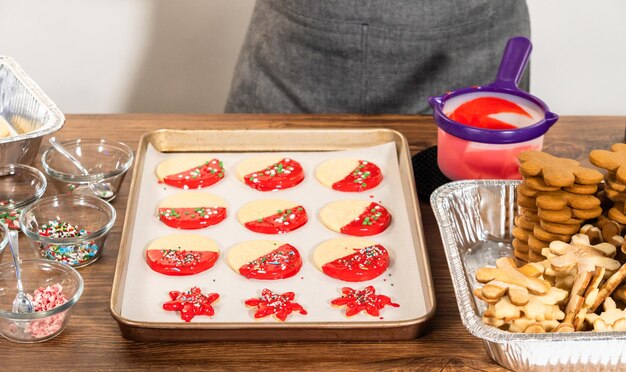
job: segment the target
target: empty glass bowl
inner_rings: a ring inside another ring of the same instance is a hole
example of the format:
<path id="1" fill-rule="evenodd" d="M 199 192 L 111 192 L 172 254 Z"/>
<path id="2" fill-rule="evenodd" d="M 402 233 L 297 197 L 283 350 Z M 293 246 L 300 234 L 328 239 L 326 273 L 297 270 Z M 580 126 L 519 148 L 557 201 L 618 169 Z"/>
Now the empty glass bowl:
<path id="1" fill-rule="evenodd" d="M 0 165 L 0 222 L 4 222 L 11 230 L 19 230 L 19 216 L 22 209 L 37 200 L 44 194 L 47 184 L 46 179 L 42 172 L 30 166 L 21 164 Z"/>
<path id="2" fill-rule="evenodd" d="M 81 267 L 91 264 L 100 257 L 108 234 L 115 221 L 116 215 L 115 209 L 107 202 L 96 197 L 85 195 L 57 195 L 40 199 L 23 210 L 20 219 L 21 229 L 30 240 L 43 258 L 54 260 L 75 267 Z"/>
<path id="3" fill-rule="evenodd" d="M 62 146 L 81 163 L 88 171 L 90 175 L 85 175 L 67 158 L 53 147 L 48 148 L 43 154 L 41 159 L 42 167 L 59 193 L 64 194 L 79 194 L 96 196 L 108 201 L 113 200 L 117 193 L 126 173 L 131 166 L 134 158 L 133 151 L 126 145 L 120 142 L 111 141 L 102 139 L 98 140 L 90 140 L 79 139 L 61 142 Z"/>
<path id="4" fill-rule="evenodd" d="M 83 289 L 83 281 L 81 275 L 71 267 L 53 261 L 38 259 L 22 260 L 21 266 L 24 290 L 34 303 L 36 311 L 31 313 L 12 313 L 11 308 L 17 292 L 14 263 L 8 262 L 0 265 L 0 335 L 14 342 L 29 343 L 46 341 L 60 334 L 65 328 L 69 320 L 71 310 L 81 296 Z"/>

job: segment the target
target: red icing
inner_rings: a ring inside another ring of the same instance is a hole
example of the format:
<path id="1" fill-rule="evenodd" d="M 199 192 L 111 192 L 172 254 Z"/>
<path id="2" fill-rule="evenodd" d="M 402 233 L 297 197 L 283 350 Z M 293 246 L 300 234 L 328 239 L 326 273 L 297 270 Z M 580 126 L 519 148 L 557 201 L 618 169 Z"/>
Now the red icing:
<path id="1" fill-rule="evenodd" d="M 261 297 L 249 299 L 245 301 L 245 306 L 256 307 L 257 309 L 254 315 L 255 319 L 266 317 L 270 315 L 275 315 L 276 318 L 282 321 L 286 320 L 287 316 L 296 311 L 303 315 L 307 315 L 307 311 L 302 306 L 297 303 L 293 302 L 295 295 L 293 292 L 286 292 L 282 294 L 278 294 L 274 293 L 268 289 L 263 289 Z"/>
<path id="2" fill-rule="evenodd" d="M 369 161 L 359 160 L 359 165 L 348 175 L 343 179 L 334 183 L 332 187 L 334 190 L 346 192 L 359 192 L 371 189 L 379 185 L 383 178 L 380 168 L 375 164 Z"/>
<path id="3" fill-rule="evenodd" d="M 150 249 L 146 251 L 147 262 L 150 268 L 157 272 L 167 275 L 176 276 L 193 275 L 207 270 L 213 266 L 219 257 L 219 253 L 214 251 L 169 250 Z"/>
<path id="4" fill-rule="evenodd" d="M 295 186 L 304 180 L 304 172 L 302 167 L 296 160 L 285 158 L 280 161 L 264 169 L 249 174 L 244 177 L 244 180 L 247 185 L 259 191 L 271 191 L 290 188 Z"/>
<path id="5" fill-rule="evenodd" d="M 343 257 L 327 263 L 322 266 L 322 271 L 329 276 L 341 280 L 349 282 L 358 282 L 370 280 L 375 278 L 382 274 L 387 268 L 389 264 L 389 256 L 387 250 L 382 246 L 378 244 L 376 245 L 354 249 L 355 253 Z"/>
<path id="6" fill-rule="evenodd" d="M 377 295 L 374 286 L 369 286 L 361 290 L 357 290 L 347 287 L 342 288 L 343 296 L 332 300 L 330 304 L 337 306 L 347 306 L 346 316 L 353 316 L 363 311 L 372 316 L 379 316 L 381 309 L 388 305 L 394 307 L 399 307 L 399 304 L 391 302 L 391 300 L 388 296 L 382 295 Z"/>
<path id="7" fill-rule="evenodd" d="M 224 220 L 227 217 L 226 208 L 220 207 L 200 207 L 198 208 L 158 208 L 159 219 L 168 226 L 181 229 L 197 229 L 217 224 Z"/>
<path id="8" fill-rule="evenodd" d="M 189 291 L 185 292 L 175 291 L 170 291 L 169 294 L 171 300 L 163 304 L 163 309 L 167 311 L 180 311 L 181 319 L 189 323 L 195 316 L 205 315 L 210 316 L 214 315 L 214 309 L 211 305 L 220 298 L 218 293 L 211 293 L 207 295 L 202 294 L 200 289 L 197 287 L 192 287 Z"/>
<path id="9" fill-rule="evenodd" d="M 493 97 L 481 97 L 465 102 L 455 109 L 449 116 L 449 118 L 465 125 L 487 129 L 515 129 L 518 127 L 490 117 L 491 114 L 508 113 L 519 114 L 531 118 L 531 115 L 518 105 L 510 101 L 504 99 Z"/>
<path id="10" fill-rule="evenodd" d="M 206 187 L 214 184 L 224 178 L 224 170 L 223 163 L 217 159 L 213 159 L 188 170 L 179 173 L 166 176 L 164 178 L 161 182 L 176 187 L 185 189 L 189 188 L 194 189 Z"/>
<path id="11" fill-rule="evenodd" d="M 239 273 L 246 278 L 253 279 L 270 280 L 288 278 L 296 275 L 302 265 L 302 259 L 297 249 L 289 244 L 284 244 L 266 255 L 262 256 L 239 268 Z"/>
<path id="12" fill-rule="evenodd" d="M 384 231 L 389 225 L 391 220 L 391 216 L 385 207 L 380 204 L 373 202 L 359 215 L 358 220 L 354 220 L 340 229 L 341 233 L 354 236 L 369 236 L 378 234 Z"/>
<path id="13" fill-rule="evenodd" d="M 277 213 L 261 219 L 247 222 L 243 225 L 247 228 L 252 231 L 265 234 L 277 234 L 290 232 L 304 225 L 308 220 L 306 210 L 301 206 L 296 206 L 296 207 L 284 210 L 277 210 Z"/>

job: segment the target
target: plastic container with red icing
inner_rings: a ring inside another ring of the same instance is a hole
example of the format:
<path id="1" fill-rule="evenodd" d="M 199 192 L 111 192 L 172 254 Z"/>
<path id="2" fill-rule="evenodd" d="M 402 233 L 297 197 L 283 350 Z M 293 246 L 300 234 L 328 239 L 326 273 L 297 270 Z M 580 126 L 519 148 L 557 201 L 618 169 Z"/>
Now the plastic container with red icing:
<path id="1" fill-rule="evenodd" d="M 443 174 L 452 180 L 469 179 L 519 179 L 517 154 L 527 150 L 541 150 L 543 145 L 543 136 L 558 119 L 558 115 L 552 113 L 544 102 L 518 88 L 517 84 L 522 75 L 532 48 L 531 41 L 523 37 L 514 37 L 507 42 L 495 82 L 490 84 L 459 89 L 437 97 L 430 97 L 429 102 L 433 108 L 434 119 L 438 126 L 438 140 L 437 157 L 438 165 Z"/>

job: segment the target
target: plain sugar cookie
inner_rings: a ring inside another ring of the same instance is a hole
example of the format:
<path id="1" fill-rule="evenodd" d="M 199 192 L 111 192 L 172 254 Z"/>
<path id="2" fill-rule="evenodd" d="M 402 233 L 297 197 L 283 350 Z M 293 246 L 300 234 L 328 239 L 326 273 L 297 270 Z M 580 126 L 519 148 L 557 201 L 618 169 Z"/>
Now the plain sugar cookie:
<path id="1" fill-rule="evenodd" d="M 252 279 L 270 280 L 287 278 L 295 275 L 300 269 L 302 265 L 302 260 L 299 251 L 294 247 L 290 245 L 279 241 L 263 240 L 254 240 L 240 243 L 234 246 L 229 250 L 228 257 L 228 264 L 234 271 L 247 278 Z"/>
<path id="2" fill-rule="evenodd" d="M 319 217 L 322 223 L 329 229 L 343 234 L 355 236 L 369 236 L 378 234 L 386 230 L 389 225 L 391 220 L 391 216 L 387 209 L 377 203 L 364 200 L 340 200 L 328 204 L 321 209 L 319 213 Z"/>
<path id="3" fill-rule="evenodd" d="M 170 227 L 182 229 L 197 229 L 218 224 L 226 218 L 227 214 L 226 204 L 224 200 L 214 195 L 198 191 L 186 191 L 171 196 L 161 201 L 157 211 L 160 221 Z"/>
<path id="4" fill-rule="evenodd" d="M 313 253 L 313 260 L 316 267 L 328 276 L 344 281 L 351 282 L 359 282 L 373 279 L 381 275 L 389 267 L 389 255 L 387 250 L 381 245 L 377 243 L 363 238 L 347 237 L 342 237 L 325 241 L 316 247 Z"/>
<path id="5" fill-rule="evenodd" d="M 260 233 L 269 234 L 280 234 L 292 231 L 306 224 L 308 217 L 305 209 L 297 203 L 288 200 L 276 199 L 267 199 L 265 200 L 256 200 L 246 204 L 239 211 L 237 215 L 238 221 L 249 230 Z"/>
<path id="6" fill-rule="evenodd" d="M 223 164 L 220 160 L 212 158 L 210 154 L 187 154 L 182 156 L 173 157 L 159 163 L 156 169 L 156 174 L 159 182 L 176 187 L 186 189 L 196 189 L 206 187 L 214 184 L 224 178 L 224 169 Z"/>
<path id="7" fill-rule="evenodd" d="M 359 192 L 371 189 L 379 185 L 382 181 L 383 177 L 380 168 L 375 164 L 369 161 L 349 158 L 342 158 L 340 159 L 331 159 L 319 165 L 316 170 L 316 177 L 321 184 L 334 190 L 348 192 Z"/>
<path id="8" fill-rule="evenodd" d="M 148 264 L 151 269 L 162 274 L 175 276 L 192 275 L 208 270 L 213 266 L 219 257 L 219 247 L 214 241 L 206 237 L 199 235 L 168 235 L 152 241 L 146 248 L 146 259 Z"/>
<path id="9" fill-rule="evenodd" d="M 278 155 L 264 155 L 247 159 L 238 164 L 237 169 L 237 177 L 245 184 L 254 189 L 261 191 L 273 191 L 290 188 L 295 186 L 304 180 L 304 172 L 302 166 L 296 160 Z"/>

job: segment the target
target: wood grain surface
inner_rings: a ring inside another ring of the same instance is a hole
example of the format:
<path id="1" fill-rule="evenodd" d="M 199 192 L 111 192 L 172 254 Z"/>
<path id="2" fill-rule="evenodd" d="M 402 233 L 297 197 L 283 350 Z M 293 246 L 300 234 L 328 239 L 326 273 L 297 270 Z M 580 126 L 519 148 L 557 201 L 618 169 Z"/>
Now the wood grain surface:
<path id="1" fill-rule="evenodd" d="M 0 370 L 73 370 L 200 369 L 204 370 L 263 369 L 292 370 L 382 370 L 393 369 L 430 370 L 495 370 L 500 369 L 486 354 L 482 341 L 467 332 L 460 319 L 437 225 L 428 200 L 422 200 L 420 204 L 436 295 L 437 311 L 422 337 L 411 341 L 375 343 L 328 342 L 310 343 L 227 342 L 183 343 L 141 343 L 124 339 L 109 312 L 110 293 L 130 183 L 130 175 L 124 183 L 120 194 L 113 204 L 119 214 L 100 261 L 79 270 L 85 280 L 85 290 L 73 313 L 67 329 L 55 339 L 39 344 L 16 344 L 0 338 Z M 252 128 L 355 128 L 359 127 L 396 129 L 406 136 L 413 154 L 436 143 L 436 126 L 429 116 L 281 115 L 172 115 L 134 114 L 130 115 L 68 115 L 66 125 L 56 136 L 62 140 L 81 138 L 103 138 L 121 141 L 136 149 L 142 133 L 163 128 L 185 129 Z M 566 117 L 560 119 L 545 137 L 544 149 L 551 153 L 581 160 L 588 164 L 586 157 L 591 149 L 608 148 L 611 143 L 624 142 L 626 117 Z M 34 257 L 35 253 L 22 236 L 23 258 Z M 46 194 L 55 194 L 50 184 Z"/>

